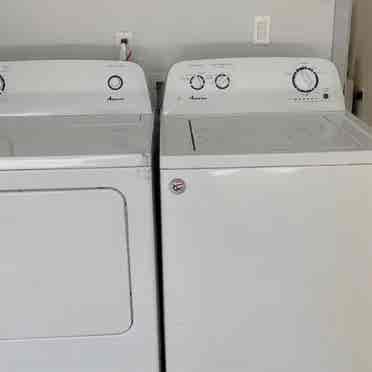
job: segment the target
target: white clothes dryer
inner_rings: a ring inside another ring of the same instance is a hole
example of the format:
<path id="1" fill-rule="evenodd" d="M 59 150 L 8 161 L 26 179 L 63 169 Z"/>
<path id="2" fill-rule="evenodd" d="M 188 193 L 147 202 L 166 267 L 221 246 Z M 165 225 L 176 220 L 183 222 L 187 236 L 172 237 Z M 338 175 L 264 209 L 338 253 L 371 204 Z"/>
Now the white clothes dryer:
<path id="1" fill-rule="evenodd" d="M 134 63 L 111 61 L 28 61 L 28 62 L 0 62 L 1 87 L 0 104 L 0 272 L 0 370 L 16 372 L 86 372 L 158 371 L 159 366 L 151 171 L 151 139 L 153 118 L 143 70 Z"/>

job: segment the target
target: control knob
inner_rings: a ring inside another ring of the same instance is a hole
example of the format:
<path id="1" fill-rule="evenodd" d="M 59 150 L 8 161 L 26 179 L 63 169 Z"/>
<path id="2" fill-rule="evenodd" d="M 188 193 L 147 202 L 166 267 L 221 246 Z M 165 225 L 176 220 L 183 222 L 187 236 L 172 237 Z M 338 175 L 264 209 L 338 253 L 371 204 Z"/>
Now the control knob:
<path id="1" fill-rule="evenodd" d="M 108 80 L 107 84 L 110 89 L 116 91 L 116 90 L 120 90 L 123 86 L 123 80 L 121 76 L 117 75 L 112 75 Z"/>
<path id="2" fill-rule="evenodd" d="M 230 77 L 227 75 L 223 73 L 220 73 L 215 79 L 215 84 L 217 88 L 222 90 L 227 89 L 230 85 Z"/>
<path id="3" fill-rule="evenodd" d="M 319 83 L 319 79 L 318 75 L 312 68 L 308 67 L 299 67 L 295 72 L 292 77 L 292 81 L 294 86 L 299 92 L 304 93 L 310 93 L 316 89 Z"/>
<path id="4" fill-rule="evenodd" d="M 194 75 L 190 80 L 190 85 L 192 89 L 196 90 L 200 90 L 204 88 L 205 84 L 205 80 L 203 76 L 201 75 Z"/>

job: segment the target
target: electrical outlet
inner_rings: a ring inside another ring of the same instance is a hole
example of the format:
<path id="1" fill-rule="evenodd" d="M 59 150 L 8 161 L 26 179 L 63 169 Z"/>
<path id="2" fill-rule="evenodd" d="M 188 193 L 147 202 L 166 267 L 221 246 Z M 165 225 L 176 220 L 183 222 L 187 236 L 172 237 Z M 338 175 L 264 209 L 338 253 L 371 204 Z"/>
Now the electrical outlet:
<path id="1" fill-rule="evenodd" d="M 253 40 L 254 44 L 261 44 L 265 45 L 270 44 L 271 40 L 271 17 L 269 16 L 256 16 L 254 20 L 254 36 Z"/>
<path id="2" fill-rule="evenodd" d="M 123 39 L 127 39 L 130 44 L 131 44 L 133 37 L 133 33 L 130 31 L 117 31 L 115 35 L 115 44 L 116 46 L 120 46 L 121 42 Z"/>

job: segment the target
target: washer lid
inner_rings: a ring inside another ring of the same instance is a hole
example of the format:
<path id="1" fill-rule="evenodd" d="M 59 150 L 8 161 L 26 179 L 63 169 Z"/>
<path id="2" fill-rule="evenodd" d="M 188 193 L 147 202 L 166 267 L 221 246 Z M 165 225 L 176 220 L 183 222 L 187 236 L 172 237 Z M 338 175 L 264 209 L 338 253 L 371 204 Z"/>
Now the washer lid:
<path id="1" fill-rule="evenodd" d="M 44 116 L 0 117 L 0 169 L 52 168 L 57 167 L 116 166 L 126 167 L 135 166 L 148 166 L 151 149 L 152 121 L 152 115 L 106 115 Z"/>
<path id="2" fill-rule="evenodd" d="M 372 162 L 372 135 L 368 128 L 350 114 L 342 112 L 333 113 L 282 113 L 248 114 L 240 116 L 211 116 L 164 118 L 162 134 L 161 163 L 161 168 L 199 168 L 300 165 L 366 163 Z"/>

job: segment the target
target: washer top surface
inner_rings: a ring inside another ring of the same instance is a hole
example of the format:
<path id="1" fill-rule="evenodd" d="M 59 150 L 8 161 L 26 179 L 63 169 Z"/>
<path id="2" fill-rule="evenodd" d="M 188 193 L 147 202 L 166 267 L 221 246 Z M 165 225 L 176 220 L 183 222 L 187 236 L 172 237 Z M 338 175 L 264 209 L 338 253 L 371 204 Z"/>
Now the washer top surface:
<path id="1" fill-rule="evenodd" d="M 260 166 L 301 165 L 361 163 L 372 162 L 372 133 L 370 129 L 350 114 L 343 112 L 331 113 L 307 113 L 303 114 L 295 113 L 255 113 L 243 115 L 191 117 L 170 117 L 164 118 L 161 145 L 161 167 L 166 168 L 184 168 Z"/>
<path id="2" fill-rule="evenodd" d="M 149 166 L 153 120 L 146 82 L 142 69 L 134 63 L 113 61 L 18 61 L 0 63 L 0 74 L 2 83 L 0 87 L 0 169 L 66 168 L 75 167 L 126 167 Z"/>

